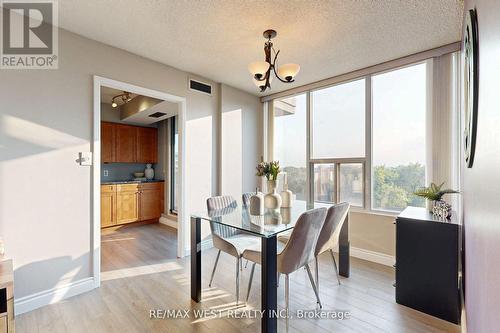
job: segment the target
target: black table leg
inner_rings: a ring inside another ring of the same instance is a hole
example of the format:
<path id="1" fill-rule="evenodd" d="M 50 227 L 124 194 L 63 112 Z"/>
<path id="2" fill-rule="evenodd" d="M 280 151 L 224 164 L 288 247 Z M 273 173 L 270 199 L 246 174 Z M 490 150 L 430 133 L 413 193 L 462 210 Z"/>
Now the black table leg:
<path id="1" fill-rule="evenodd" d="M 201 218 L 191 217 L 191 299 L 198 303 L 201 299 Z"/>
<path id="2" fill-rule="evenodd" d="M 276 317 L 277 309 L 277 240 L 276 236 L 266 238 L 262 238 L 261 244 L 262 252 L 261 295 L 263 315 L 261 323 L 261 332 L 267 332 L 272 333 L 277 332 L 277 315 Z"/>
<path id="3" fill-rule="evenodd" d="M 349 215 L 347 215 L 346 219 L 341 229 L 339 237 L 339 274 L 345 277 L 349 277 L 350 271 L 350 245 L 348 231 L 349 219 Z"/>

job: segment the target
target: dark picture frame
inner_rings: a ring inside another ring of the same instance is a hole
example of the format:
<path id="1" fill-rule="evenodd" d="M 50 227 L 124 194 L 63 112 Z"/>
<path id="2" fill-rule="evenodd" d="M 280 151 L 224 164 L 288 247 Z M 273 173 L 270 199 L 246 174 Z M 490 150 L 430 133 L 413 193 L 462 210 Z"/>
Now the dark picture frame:
<path id="1" fill-rule="evenodd" d="M 473 166 L 476 145 L 477 127 L 478 99 L 479 72 L 478 39 L 478 31 L 477 16 L 475 8 L 466 12 L 465 23 L 463 35 L 462 49 L 463 79 L 463 96 L 464 132 L 464 152 L 465 164 L 469 169 Z"/>

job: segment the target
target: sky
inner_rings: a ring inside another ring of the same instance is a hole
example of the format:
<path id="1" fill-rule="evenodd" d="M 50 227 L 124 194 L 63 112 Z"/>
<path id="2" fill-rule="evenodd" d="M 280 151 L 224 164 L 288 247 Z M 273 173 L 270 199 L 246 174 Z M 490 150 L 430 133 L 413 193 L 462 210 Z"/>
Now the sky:
<path id="1" fill-rule="evenodd" d="M 373 165 L 397 166 L 402 164 L 417 163 L 425 164 L 426 91 L 426 67 L 425 63 L 372 76 L 372 102 L 373 114 L 372 145 Z M 361 79 L 344 84 L 315 91 L 311 95 L 312 100 L 313 158 L 335 158 L 364 157 L 365 139 L 364 130 L 365 96 L 364 92 L 365 80 Z M 275 159 L 279 159 L 282 166 L 306 167 L 306 95 L 302 94 L 295 97 L 297 106 L 295 114 L 275 118 Z"/>

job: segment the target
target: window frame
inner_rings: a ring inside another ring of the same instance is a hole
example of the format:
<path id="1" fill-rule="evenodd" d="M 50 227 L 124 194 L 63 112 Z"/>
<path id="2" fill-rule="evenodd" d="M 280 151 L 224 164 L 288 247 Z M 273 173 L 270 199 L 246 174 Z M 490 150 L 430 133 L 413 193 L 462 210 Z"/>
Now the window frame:
<path id="1" fill-rule="evenodd" d="M 175 116 L 170 118 L 170 157 L 169 161 L 170 167 L 170 197 L 169 210 L 170 214 L 175 215 L 179 215 L 175 205 L 176 195 L 176 191 L 175 160 L 175 141 L 176 129 L 178 120 L 177 116 Z"/>
<path id="2" fill-rule="evenodd" d="M 306 128 L 306 181 L 308 185 L 306 189 L 306 197 L 308 202 L 314 202 L 314 164 L 328 163 L 335 164 L 336 170 L 336 202 L 339 202 L 340 196 L 340 164 L 361 163 L 363 168 L 363 207 L 352 206 L 352 211 L 368 213 L 378 215 L 397 216 L 400 212 L 391 210 L 375 209 L 372 206 L 373 172 L 372 166 L 373 162 L 372 158 L 373 140 L 372 136 L 373 122 L 372 77 L 373 76 L 414 66 L 422 64 L 426 64 L 427 72 L 426 85 L 429 92 L 429 83 L 432 78 L 432 58 L 421 60 L 390 68 L 354 77 L 333 83 L 308 89 L 272 99 L 265 102 L 265 107 L 269 111 L 268 118 L 274 119 L 274 112 L 273 101 L 279 100 L 303 94 L 306 94 L 306 117 L 307 121 Z M 312 92 L 356 81 L 361 79 L 365 80 L 365 157 L 339 158 L 320 158 L 316 159 L 312 157 L 313 147 L 313 137 L 312 133 L 313 119 L 313 103 Z M 270 161 L 274 156 L 274 124 L 272 120 L 267 122 L 267 147 Z M 424 166 L 426 174 L 425 184 L 427 185 L 429 168 L 427 161 Z M 427 94 L 427 105 L 432 99 L 432 94 Z"/>

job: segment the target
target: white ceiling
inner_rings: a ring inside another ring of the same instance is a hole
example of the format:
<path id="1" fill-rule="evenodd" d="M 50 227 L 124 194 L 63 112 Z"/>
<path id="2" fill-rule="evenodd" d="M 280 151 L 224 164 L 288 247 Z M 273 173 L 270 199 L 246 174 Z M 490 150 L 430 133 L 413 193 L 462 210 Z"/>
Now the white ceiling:
<path id="1" fill-rule="evenodd" d="M 463 5 L 462 0 L 368 0 L 294 1 L 276 0 L 272 1 L 208 0 L 203 1 L 169 0 L 162 1 L 154 0 L 60 0 L 59 5 L 59 23 L 63 28 L 87 37 L 131 52 L 259 95 L 247 70 L 248 63 L 255 60 L 264 60 L 262 31 L 272 28 L 278 31 L 274 48 L 281 49 L 279 63 L 295 62 L 301 65 L 301 70 L 294 84 L 283 84 L 274 80 L 269 94 L 337 75 L 460 40 Z"/>

